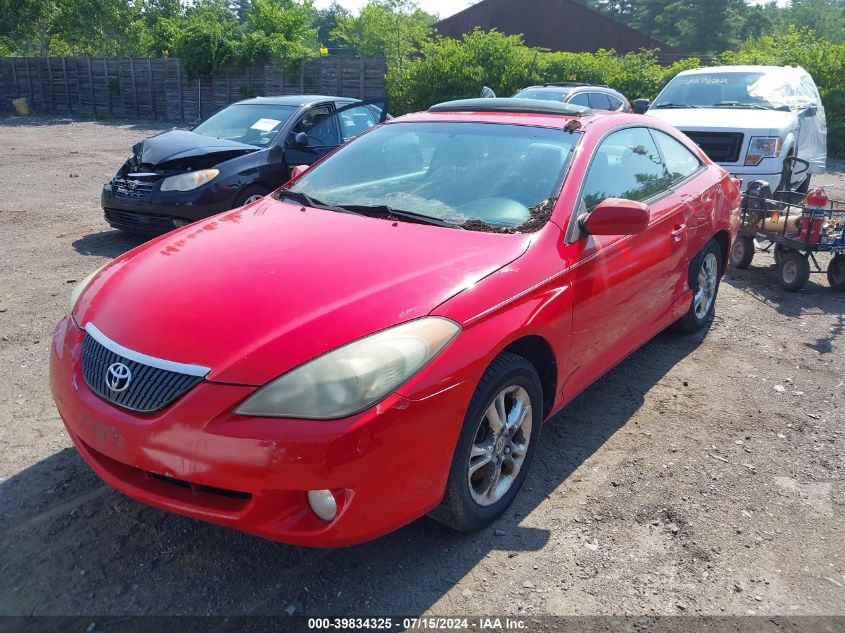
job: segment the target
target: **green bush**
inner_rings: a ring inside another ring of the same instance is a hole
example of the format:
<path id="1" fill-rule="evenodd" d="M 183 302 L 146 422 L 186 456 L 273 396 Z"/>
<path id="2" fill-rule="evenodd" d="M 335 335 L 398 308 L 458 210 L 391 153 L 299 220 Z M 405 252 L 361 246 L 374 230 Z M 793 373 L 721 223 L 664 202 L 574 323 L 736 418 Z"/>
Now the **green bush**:
<path id="1" fill-rule="evenodd" d="M 659 65 L 654 52 L 644 51 L 618 56 L 613 50 L 601 50 L 595 53 L 551 52 L 547 50 L 527 47 L 519 35 L 506 35 L 494 30 L 487 32 L 476 30 L 458 40 L 440 37 L 424 41 L 419 56 L 401 69 L 392 66 L 388 74 L 388 89 L 393 101 L 392 109 L 401 112 L 423 109 L 438 101 L 477 96 L 482 85 L 490 86 L 499 96 L 509 96 L 528 85 L 546 82 L 575 81 L 610 85 L 630 98 L 653 98 L 666 83 L 680 71 L 698 66 L 698 58 L 686 59 L 667 67 Z"/>

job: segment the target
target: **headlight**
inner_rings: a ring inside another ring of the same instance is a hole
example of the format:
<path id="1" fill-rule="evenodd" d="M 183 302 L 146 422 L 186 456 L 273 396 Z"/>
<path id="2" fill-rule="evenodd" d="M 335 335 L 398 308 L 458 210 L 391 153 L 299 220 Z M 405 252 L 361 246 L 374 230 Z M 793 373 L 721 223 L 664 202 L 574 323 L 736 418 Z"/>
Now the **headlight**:
<path id="1" fill-rule="evenodd" d="M 168 177 L 164 179 L 160 187 L 161 191 L 187 191 L 192 190 L 212 180 L 219 174 L 219 170 L 215 169 L 205 169 Z"/>
<path id="2" fill-rule="evenodd" d="M 779 137 L 752 137 L 750 141 L 745 161 L 745 165 L 754 166 L 758 165 L 763 158 L 779 156 L 782 145 L 782 139 Z"/>
<path id="3" fill-rule="evenodd" d="M 235 412 L 240 415 L 305 418 L 310 419 L 334 419 L 348 416 L 366 409 L 391 393 L 417 373 L 446 347 L 460 330 L 460 326 L 452 321 L 441 317 L 426 317 L 397 326 L 360 339 L 321 356 L 285 374 L 266 385 L 242 404 Z"/>
<path id="4" fill-rule="evenodd" d="M 80 281 L 73 289 L 70 296 L 70 312 L 72 313 L 81 294 L 94 278 L 109 262 L 95 270 Z"/>

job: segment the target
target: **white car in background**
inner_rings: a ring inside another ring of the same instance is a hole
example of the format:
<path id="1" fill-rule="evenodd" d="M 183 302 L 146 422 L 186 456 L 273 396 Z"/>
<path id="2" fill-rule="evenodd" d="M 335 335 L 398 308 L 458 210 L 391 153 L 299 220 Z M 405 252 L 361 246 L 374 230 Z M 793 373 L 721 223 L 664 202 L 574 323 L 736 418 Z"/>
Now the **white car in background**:
<path id="1" fill-rule="evenodd" d="M 826 163 L 826 127 L 825 114 L 817 88 L 811 76 L 803 68 L 768 66 L 721 66 L 683 71 L 670 81 L 652 103 L 641 99 L 634 102 L 634 111 L 658 118 L 678 128 L 701 147 L 709 157 L 743 182 L 743 190 L 754 180 L 765 180 L 773 192 L 778 190 L 807 191 L 811 175 L 824 172 Z"/>

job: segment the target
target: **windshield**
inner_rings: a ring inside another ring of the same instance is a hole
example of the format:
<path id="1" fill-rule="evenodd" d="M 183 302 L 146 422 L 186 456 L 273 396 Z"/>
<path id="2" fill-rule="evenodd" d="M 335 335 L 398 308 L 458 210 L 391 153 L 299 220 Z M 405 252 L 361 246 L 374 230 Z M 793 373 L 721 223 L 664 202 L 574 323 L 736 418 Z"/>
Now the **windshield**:
<path id="1" fill-rule="evenodd" d="M 529 90 L 531 89 L 521 91 L 515 94 L 513 98 L 520 98 L 544 100 L 550 101 L 563 102 L 569 91 L 545 90 Z"/>
<path id="2" fill-rule="evenodd" d="M 265 146 L 271 143 L 281 128 L 296 110 L 296 106 L 261 104 L 239 104 L 228 106 L 191 130 L 195 133 L 211 137 L 235 141 L 261 147 Z"/>
<path id="3" fill-rule="evenodd" d="M 715 107 L 722 106 L 729 107 L 772 108 L 776 107 L 768 100 L 759 94 L 758 85 L 765 74 L 760 72 L 715 72 L 676 76 L 657 97 L 652 107 Z"/>
<path id="4" fill-rule="evenodd" d="M 524 232 L 536 230 L 547 222 L 559 191 L 574 147 L 580 138 L 580 133 L 570 133 L 563 130 L 507 124 L 436 122 L 411 122 L 385 125 L 359 137 L 304 174 L 290 189 L 328 205 L 366 212 L 367 208 L 399 212 L 407 212 L 475 230 L 502 232 Z"/>

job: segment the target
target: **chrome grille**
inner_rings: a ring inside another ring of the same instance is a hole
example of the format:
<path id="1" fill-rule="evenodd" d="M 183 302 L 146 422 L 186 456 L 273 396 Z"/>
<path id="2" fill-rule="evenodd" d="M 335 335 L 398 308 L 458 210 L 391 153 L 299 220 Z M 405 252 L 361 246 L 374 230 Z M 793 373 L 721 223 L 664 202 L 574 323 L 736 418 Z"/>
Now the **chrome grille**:
<path id="1" fill-rule="evenodd" d="M 155 185 L 154 181 L 126 178 L 121 178 L 115 177 L 112 181 L 112 192 L 117 197 L 138 200 L 149 200 Z"/>
<path id="2" fill-rule="evenodd" d="M 110 345 L 114 350 L 106 346 L 111 343 L 106 337 L 89 323 L 83 340 L 82 355 L 82 372 L 87 385 L 93 392 L 105 400 L 123 408 L 142 413 L 151 413 L 164 409 L 202 381 L 207 369 L 196 367 L 201 372 L 184 373 L 167 369 L 143 362 L 145 358 L 155 363 L 156 359 L 128 351 L 135 359 L 119 353 L 115 349 L 125 350 L 116 344 Z M 107 383 L 109 368 L 117 363 L 125 365 L 131 373 L 131 378 L 123 391 L 115 391 Z M 180 366 L 174 362 L 173 366 Z"/>

